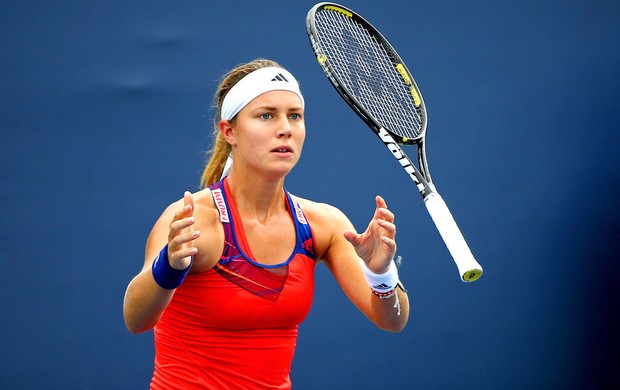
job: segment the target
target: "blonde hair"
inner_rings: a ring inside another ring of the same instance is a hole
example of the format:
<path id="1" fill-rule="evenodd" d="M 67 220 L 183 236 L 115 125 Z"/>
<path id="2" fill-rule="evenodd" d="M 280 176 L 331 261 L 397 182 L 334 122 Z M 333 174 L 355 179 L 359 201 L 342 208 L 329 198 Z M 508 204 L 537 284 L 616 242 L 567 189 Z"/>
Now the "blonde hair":
<path id="1" fill-rule="evenodd" d="M 214 97 L 217 110 L 213 120 L 213 148 L 207 153 L 208 161 L 201 177 L 201 186 L 204 188 L 220 180 L 227 158 L 231 151 L 231 147 L 221 134 L 219 124 L 221 117 L 221 109 L 222 103 L 226 95 L 237 82 L 250 73 L 258 69 L 268 67 L 283 67 L 276 62 L 271 60 L 259 58 L 250 62 L 238 65 L 224 75 L 220 82 Z M 236 117 L 229 121 L 234 124 Z"/>

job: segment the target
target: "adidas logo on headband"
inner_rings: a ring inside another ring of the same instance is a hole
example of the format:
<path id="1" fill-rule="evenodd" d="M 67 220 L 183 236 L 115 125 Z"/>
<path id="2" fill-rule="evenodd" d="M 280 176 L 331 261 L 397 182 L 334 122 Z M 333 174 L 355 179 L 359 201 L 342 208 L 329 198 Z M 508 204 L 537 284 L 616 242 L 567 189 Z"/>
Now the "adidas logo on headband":
<path id="1" fill-rule="evenodd" d="M 273 81 L 282 81 L 289 82 L 284 76 L 282 73 L 280 73 L 272 79 L 270 80 Z"/>
<path id="2" fill-rule="evenodd" d="M 222 101 L 220 118 L 226 120 L 231 120 L 244 107 L 251 101 L 258 96 L 266 92 L 276 90 L 291 91 L 300 97 L 302 109 L 304 105 L 304 100 L 295 77 L 283 68 L 277 67 L 264 67 L 251 72 L 236 83 L 228 92 Z"/>

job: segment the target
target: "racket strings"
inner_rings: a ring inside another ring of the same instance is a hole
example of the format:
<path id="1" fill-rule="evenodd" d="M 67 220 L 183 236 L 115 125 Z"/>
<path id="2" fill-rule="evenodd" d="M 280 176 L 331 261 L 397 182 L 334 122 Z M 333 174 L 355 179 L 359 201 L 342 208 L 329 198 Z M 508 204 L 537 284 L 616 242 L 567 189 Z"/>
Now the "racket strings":
<path id="1" fill-rule="evenodd" d="M 409 138 L 418 138 L 423 130 L 423 119 L 420 112 L 416 107 L 410 88 L 397 71 L 395 65 L 383 46 L 363 25 L 351 18 L 334 11 L 325 10 L 317 12 L 315 20 L 316 29 L 323 52 L 333 70 L 338 76 L 341 82 L 364 109 L 388 130 L 402 137 Z"/>

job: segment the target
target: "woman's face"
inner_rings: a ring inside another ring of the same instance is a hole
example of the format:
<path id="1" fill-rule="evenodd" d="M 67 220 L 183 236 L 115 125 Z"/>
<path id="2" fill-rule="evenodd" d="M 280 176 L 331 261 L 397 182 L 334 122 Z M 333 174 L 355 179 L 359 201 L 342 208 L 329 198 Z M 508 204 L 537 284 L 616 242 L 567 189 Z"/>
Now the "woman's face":
<path id="1" fill-rule="evenodd" d="M 305 137 L 304 111 L 299 97 L 294 92 L 277 90 L 264 93 L 253 100 L 238 113 L 236 120 L 228 132 L 224 134 L 234 151 L 234 166 L 243 165 L 246 169 L 255 170 L 270 175 L 284 176 L 296 165 L 300 157 Z"/>

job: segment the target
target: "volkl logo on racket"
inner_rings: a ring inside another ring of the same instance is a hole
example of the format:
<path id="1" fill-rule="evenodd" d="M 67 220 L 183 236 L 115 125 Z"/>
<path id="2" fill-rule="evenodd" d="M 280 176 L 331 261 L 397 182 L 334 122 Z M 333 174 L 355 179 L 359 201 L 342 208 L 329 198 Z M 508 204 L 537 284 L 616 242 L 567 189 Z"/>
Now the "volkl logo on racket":
<path id="1" fill-rule="evenodd" d="M 416 174 L 417 174 L 415 167 L 410 159 L 406 155 L 388 132 L 382 127 L 377 134 L 387 147 L 393 155 L 398 161 L 409 175 L 416 185 L 419 191 L 422 193 L 426 190 L 426 186 L 420 180 Z"/>

